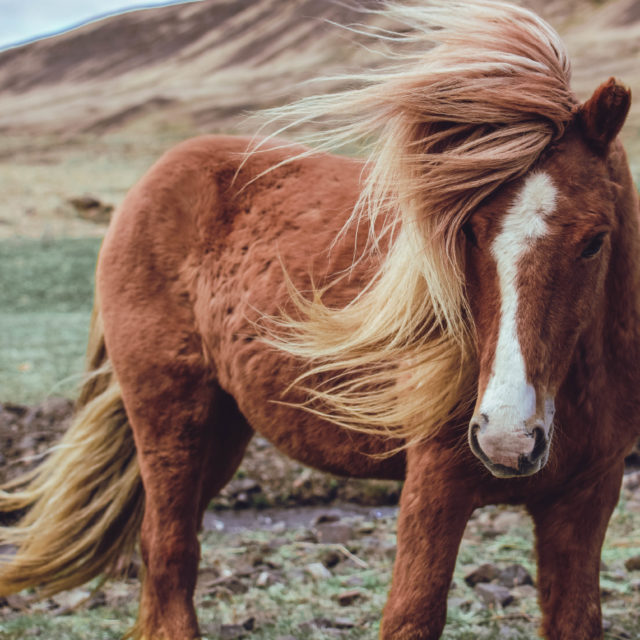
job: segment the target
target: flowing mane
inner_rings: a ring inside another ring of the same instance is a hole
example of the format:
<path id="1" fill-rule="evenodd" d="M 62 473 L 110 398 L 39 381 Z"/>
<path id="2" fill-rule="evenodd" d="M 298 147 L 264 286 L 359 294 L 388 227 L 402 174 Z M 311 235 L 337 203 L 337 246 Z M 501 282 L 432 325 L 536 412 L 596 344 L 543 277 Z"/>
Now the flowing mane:
<path id="1" fill-rule="evenodd" d="M 291 289 L 297 312 L 272 321 L 271 344 L 313 365 L 297 381 L 309 395 L 303 407 L 335 423 L 358 431 L 386 433 L 406 439 L 407 446 L 426 437 L 467 411 L 476 394 L 476 362 L 474 332 L 465 295 L 460 230 L 474 208 L 503 184 L 527 173 L 549 144 L 561 137 L 578 104 L 570 88 L 570 62 L 559 36 L 547 23 L 526 9 L 490 0 L 404 6 L 390 4 L 372 12 L 399 25 L 395 31 L 358 25 L 349 28 L 385 44 L 391 40 L 395 47 L 409 47 L 412 54 L 403 53 L 401 64 L 341 78 L 357 88 L 304 98 L 296 103 L 269 111 L 272 121 L 282 124 L 274 136 L 295 127 L 328 121 L 334 126 L 302 137 L 314 153 L 359 144 L 368 152 L 361 194 L 347 224 L 369 226 L 369 250 L 377 250 L 384 241 L 390 246 L 374 279 L 348 307 L 331 309 L 322 303 L 322 291 L 315 291 L 311 300 Z"/>

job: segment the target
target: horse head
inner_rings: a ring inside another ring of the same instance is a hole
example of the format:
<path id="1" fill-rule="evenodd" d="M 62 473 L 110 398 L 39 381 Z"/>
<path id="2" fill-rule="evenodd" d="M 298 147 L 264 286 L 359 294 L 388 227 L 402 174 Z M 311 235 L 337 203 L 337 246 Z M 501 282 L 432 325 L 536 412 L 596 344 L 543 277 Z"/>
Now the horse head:
<path id="1" fill-rule="evenodd" d="M 564 136 L 547 151 L 528 174 L 510 183 L 476 210 L 464 226 L 467 293 L 477 335 L 479 370 L 477 400 L 467 435 L 471 449 L 495 477 L 531 476 L 546 466 L 554 427 L 555 399 L 568 371 L 581 336 L 595 323 L 605 302 L 605 283 L 616 234 L 615 200 L 607 163 L 616 136 L 627 115 L 631 93 L 611 79 L 599 87 L 591 98 L 579 107 Z"/>

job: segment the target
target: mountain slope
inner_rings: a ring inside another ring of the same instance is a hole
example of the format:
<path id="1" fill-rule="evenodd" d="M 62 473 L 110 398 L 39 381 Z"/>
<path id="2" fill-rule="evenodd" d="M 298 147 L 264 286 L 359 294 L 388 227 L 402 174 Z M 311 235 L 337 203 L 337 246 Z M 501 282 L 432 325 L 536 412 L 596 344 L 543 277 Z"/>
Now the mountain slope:
<path id="1" fill-rule="evenodd" d="M 159 120 L 185 118 L 199 130 L 238 128 L 245 112 L 290 99 L 298 82 L 320 75 L 326 75 L 368 65 L 372 54 L 365 48 L 356 45 L 365 39 L 329 24 L 328 20 L 342 24 L 379 19 L 333 2 L 310 0 L 207 0 L 200 2 L 137 11 L 91 23 L 70 32 L 0 53 L 0 130 L 39 133 L 68 133 L 112 131 L 131 121 L 154 114 Z M 550 20 L 565 38 L 574 59 L 574 85 L 579 95 L 586 96 L 609 75 L 616 75 L 633 87 L 640 87 L 640 4 L 637 0 L 583 1 L 531 0 L 527 3 Z M 640 100 L 632 115 L 633 130 L 639 131 Z M 359 6 L 373 5 L 376 0 L 368 0 Z"/>

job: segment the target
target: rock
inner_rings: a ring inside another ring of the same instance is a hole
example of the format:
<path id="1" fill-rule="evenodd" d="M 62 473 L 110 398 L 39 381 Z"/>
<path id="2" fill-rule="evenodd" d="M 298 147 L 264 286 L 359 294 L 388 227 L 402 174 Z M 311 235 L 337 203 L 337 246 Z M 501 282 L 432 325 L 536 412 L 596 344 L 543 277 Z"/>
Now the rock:
<path id="1" fill-rule="evenodd" d="M 106 606 L 108 604 L 106 595 L 104 591 L 96 591 L 90 598 L 87 603 L 87 609 L 91 609 L 90 610 Z"/>
<path id="2" fill-rule="evenodd" d="M 518 600 L 531 599 L 535 599 L 537 596 L 537 590 L 534 586 L 525 584 L 526 585 L 522 585 L 516 586 L 510 590 L 511 594 Z"/>
<path id="3" fill-rule="evenodd" d="M 221 625 L 218 634 L 219 640 L 238 640 L 242 638 L 245 638 L 248 634 L 247 630 L 241 625 L 234 624 L 232 625 Z"/>
<path id="4" fill-rule="evenodd" d="M 627 559 L 625 563 L 625 568 L 629 571 L 640 571 L 640 555 L 636 555 L 638 556 L 633 556 Z"/>
<path id="5" fill-rule="evenodd" d="M 224 577 L 205 585 L 205 592 L 215 593 L 219 590 L 225 590 L 233 594 L 239 595 L 248 592 L 248 586 L 242 581 L 234 576 L 229 577 Z"/>
<path id="6" fill-rule="evenodd" d="M 354 528 L 350 525 L 339 522 L 329 522 L 331 523 L 321 524 L 316 527 L 316 534 L 319 542 L 327 544 L 341 544 L 346 545 L 354 538 L 355 534 Z"/>
<path id="7" fill-rule="evenodd" d="M 501 585 L 488 583 L 479 583 L 475 585 L 475 591 L 479 598 L 489 607 L 494 608 L 498 605 L 504 607 L 511 603 L 514 599 L 509 590 Z"/>
<path id="8" fill-rule="evenodd" d="M 340 618 L 335 618 L 330 626 L 333 628 L 342 629 L 347 629 L 354 628 L 356 625 L 354 621 L 348 618 L 342 617 L 338 617 Z"/>
<path id="9" fill-rule="evenodd" d="M 333 577 L 331 573 L 322 563 L 318 562 L 316 563 L 311 563 L 305 567 L 306 572 L 315 580 L 324 580 Z"/>
<path id="10" fill-rule="evenodd" d="M 480 583 L 488 583 L 495 579 L 499 576 L 500 570 L 493 564 L 488 563 L 480 566 L 466 574 L 464 580 L 466 584 L 472 587 Z"/>
<path id="11" fill-rule="evenodd" d="M 220 640 L 234 640 L 246 637 L 248 633 L 254 630 L 255 624 L 255 617 L 251 617 L 239 624 L 222 624 L 216 632 L 216 637 Z"/>
<path id="12" fill-rule="evenodd" d="M 505 587 L 510 588 L 522 585 L 533 585 L 533 579 L 527 570 L 522 565 L 514 564 L 500 571 L 497 579 L 499 584 Z"/>
<path id="13" fill-rule="evenodd" d="M 352 589 L 354 590 L 345 591 L 338 594 L 337 598 L 340 606 L 349 606 L 355 602 L 363 598 L 363 593 L 356 589 Z"/>
<path id="14" fill-rule="evenodd" d="M 312 528 L 322 524 L 333 523 L 339 521 L 341 517 L 338 512 L 328 512 L 320 514 L 314 518 L 311 524 Z"/>
<path id="15" fill-rule="evenodd" d="M 19 594 L 11 594 L 3 598 L 5 605 L 15 611 L 19 611 L 24 612 L 28 610 L 29 601 L 24 597 Z"/>
<path id="16" fill-rule="evenodd" d="M 623 479 L 622 484 L 623 489 L 630 491 L 634 491 L 640 488 L 640 471 L 635 471 L 625 475 Z"/>
<path id="17" fill-rule="evenodd" d="M 354 621 L 349 618 L 337 617 L 331 619 L 321 617 L 313 619 L 312 624 L 321 629 L 347 629 L 354 628 L 356 625 Z M 302 623 L 307 625 L 310 623 Z"/>
<path id="18" fill-rule="evenodd" d="M 467 598 L 457 597 L 450 597 L 447 602 L 447 606 L 449 610 L 457 609 L 461 609 L 462 611 L 466 611 L 470 610 L 471 606 L 473 605 L 473 601 Z"/>
<path id="19" fill-rule="evenodd" d="M 256 583 L 256 587 L 264 588 L 272 585 L 277 581 L 274 575 L 267 571 L 262 571 L 258 576 Z"/>
<path id="20" fill-rule="evenodd" d="M 370 521 L 365 521 L 358 524 L 357 533 L 365 535 L 370 534 L 374 532 L 376 527 L 375 523 Z"/>
<path id="21" fill-rule="evenodd" d="M 322 555 L 322 563 L 325 567 L 330 568 L 335 566 L 340 563 L 343 558 L 341 554 L 334 550 L 330 550 Z"/>
<path id="22" fill-rule="evenodd" d="M 79 217 L 97 223 L 108 223 L 114 209 L 113 205 L 104 203 L 92 196 L 88 195 L 70 198 L 67 201 L 76 211 Z"/>
<path id="23" fill-rule="evenodd" d="M 517 526 L 522 522 L 522 515 L 515 511 L 504 510 L 499 512 L 492 521 L 491 525 L 494 530 L 500 533 L 506 533 L 508 532 Z"/>
<path id="24" fill-rule="evenodd" d="M 522 637 L 519 631 L 516 629 L 511 628 L 505 625 L 500 625 L 496 639 L 497 640 L 518 640 Z"/>
<path id="25" fill-rule="evenodd" d="M 346 586 L 351 586 L 355 587 L 364 585 L 364 579 L 359 575 L 352 575 L 344 580 L 343 584 Z"/>
<path id="26" fill-rule="evenodd" d="M 86 603 L 91 596 L 91 592 L 86 590 L 78 589 L 72 589 L 72 590 L 59 593 L 52 597 L 58 608 L 54 611 L 56 615 L 68 615 L 73 612 L 75 608 Z"/>
<path id="27" fill-rule="evenodd" d="M 250 478 L 242 478 L 234 481 L 234 490 L 240 493 L 255 493 L 261 491 L 261 487 L 254 479 Z"/>

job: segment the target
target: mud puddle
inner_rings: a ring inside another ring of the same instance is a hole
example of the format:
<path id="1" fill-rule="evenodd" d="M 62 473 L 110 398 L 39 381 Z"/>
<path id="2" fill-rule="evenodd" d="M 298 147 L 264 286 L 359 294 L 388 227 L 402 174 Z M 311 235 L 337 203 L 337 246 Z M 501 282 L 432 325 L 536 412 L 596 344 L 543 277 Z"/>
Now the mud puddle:
<path id="1" fill-rule="evenodd" d="M 236 510 L 206 511 L 202 525 L 205 531 L 217 531 L 229 533 L 235 533 L 250 530 L 259 530 L 277 532 L 281 532 L 289 529 L 303 527 L 311 527 L 320 522 L 334 521 L 357 518 L 373 521 L 396 516 L 397 512 L 397 506 L 389 506 L 367 507 L 351 504 L 345 504 L 337 505 L 333 504 L 330 508 L 326 506 L 307 506 L 288 508 L 276 508 Z"/>

